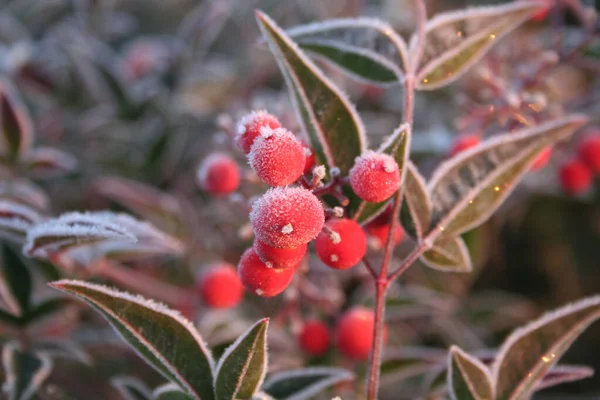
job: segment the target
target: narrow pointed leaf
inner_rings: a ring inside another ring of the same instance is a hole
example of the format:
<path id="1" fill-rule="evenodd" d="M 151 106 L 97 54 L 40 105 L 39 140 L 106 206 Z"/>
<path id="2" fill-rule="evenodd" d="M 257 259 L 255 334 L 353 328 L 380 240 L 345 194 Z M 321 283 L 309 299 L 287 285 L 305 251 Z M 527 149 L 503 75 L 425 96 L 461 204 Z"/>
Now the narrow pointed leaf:
<path id="1" fill-rule="evenodd" d="M 119 225 L 108 219 L 93 213 L 84 213 L 72 212 L 64 214 L 57 218 L 40 223 L 28 231 L 24 252 L 27 256 L 46 258 L 72 247 L 83 244 L 95 243 L 108 240 L 115 241 L 123 241 L 136 242 L 136 237 Z"/>
<path id="2" fill-rule="evenodd" d="M 113 378 L 111 381 L 112 386 L 114 386 L 125 400 L 154 400 L 151 390 L 141 381 L 135 378 L 131 377 L 124 377 Z"/>
<path id="3" fill-rule="evenodd" d="M 399 167 L 400 175 L 403 176 L 408 159 L 408 154 L 410 143 L 410 127 L 406 124 L 401 124 L 392 134 L 389 138 L 382 143 L 379 152 L 393 156 Z M 388 204 L 388 200 L 378 203 L 373 203 L 362 201 L 358 207 L 356 213 L 353 217 L 360 223 L 367 223 L 383 211 Z"/>
<path id="4" fill-rule="evenodd" d="M 499 351 L 492 369 L 496 384 L 497 400 L 517 400 L 529 398 L 544 377 L 559 360 L 581 333 L 591 324 L 600 317 L 600 295 L 582 300 L 549 313 L 524 327 L 516 330 L 506 340 Z"/>
<path id="5" fill-rule="evenodd" d="M 446 272 L 462 272 L 464 273 L 472 271 L 472 261 L 467 246 L 462 238 L 460 236 L 456 237 L 441 237 L 437 239 L 431 249 L 427 251 L 421 256 L 420 260 L 427 266 L 434 269 Z"/>
<path id="6" fill-rule="evenodd" d="M 487 52 L 498 40 L 530 18 L 532 14 L 539 10 L 541 3 L 531 2 L 514 2 L 503 5 L 473 8 L 464 10 L 439 14 L 426 24 L 425 44 L 417 75 L 417 88 L 421 90 L 432 90 L 448 84 L 457 79 L 463 74 Z M 411 50 L 417 45 L 416 34 L 411 41 Z"/>
<path id="7" fill-rule="evenodd" d="M 20 350 L 15 343 L 10 342 L 5 344 L 3 349 L 2 356 L 4 371 L 6 379 L 4 388 L 8 396 L 8 400 L 27 400 L 32 399 L 50 374 L 52 369 L 52 361 L 48 356 L 28 353 Z"/>
<path id="8" fill-rule="evenodd" d="M 381 385 L 392 384 L 397 384 L 404 380 L 425 374 L 434 366 L 439 364 L 447 357 L 447 352 L 441 349 L 418 347 L 408 347 L 404 346 L 396 352 L 386 350 L 380 369 Z"/>
<path id="9" fill-rule="evenodd" d="M 279 400 L 307 400 L 336 384 L 353 380 L 355 376 L 351 372 L 340 368 L 322 367 L 309 368 L 280 372 L 273 375 L 268 379 L 263 386 L 263 391 Z"/>
<path id="10" fill-rule="evenodd" d="M 563 140 L 569 137 L 588 120 L 584 117 L 575 115 L 517 132 L 499 135 L 477 147 L 466 151 L 440 165 L 431 178 L 428 187 L 433 206 L 432 221 L 432 231 L 428 236 L 433 239 L 441 234 L 445 236 L 456 236 L 476 227 L 485 222 L 513 190 L 541 151 L 559 140 Z"/>
<path id="11" fill-rule="evenodd" d="M 42 217 L 34 209 L 27 205 L 7 199 L 0 199 L 0 237 L 9 241 L 17 243 L 22 243 L 25 239 L 28 230 L 38 223 L 42 221 Z"/>
<path id="12" fill-rule="evenodd" d="M 268 319 L 264 319 L 257 322 L 236 340 L 225 352 L 218 363 L 215 382 L 215 397 L 221 400 L 250 399 L 262 385 L 267 369 L 267 337 Z"/>
<path id="13" fill-rule="evenodd" d="M 211 353 L 193 325 L 178 313 L 160 304 L 102 286 L 79 281 L 62 280 L 51 283 L 52 287 L 82 299 L 100 313 L 122 337 L 142 358 L 166 377 L 180 386 L 196 399 L 209 400 L 214 399 L 212 384 L 214 365 Z"/>
<path id="14" fill-rule="evenodd" d="M 394 30 L 390 25 L 383 21 L 371 18 L 343 18 L 308 24 L 289 29 L 286 33 L 303 49 L 330 62 L 346 71 L 354 77 L 375 84 L 386 85 L 399 83 L 402 79 L 406 64 L 407 56 L 407 50 L 405 42 Z"/>
<path id="15" fill-rule="evenodd" d="M 400 215 L 402 225 L 405 231 L 415 238 L 421 239 L 429 229 L 431 221 L 432 204 L 429 195 L 425 181 L 414 164 L 408 159 L 406 166 L 406 173 L 403 203 Z"/>
<path id="16" fill-rule="evenodd" d="M 54 341 L 47 340 L 34 343 L 32 347 L 36 353 L 46 354 L 54 358 L 60 358 L 78 361 L 79 362 L 85 365 L 93 365 L 92 357 L 88 354 L 84 348 L 77 343 L 67 340 L 56 340 Z"/>
<path id="17" fill-rule="evenodd" d="M 31 273 L 20 254 L 11 247 L 3 243 L 0 248 L 2 256 L 1 260 L 2 264 L 0 269 L 1 273 L 0 280 L 0 295 L 6 303 L 14 307 L 15 314 L 22 316 L 29 310 L 31 295 L 33 285 Z"/>
<path id="18" fill-rule="evenodd" d="M 77 160 L 73 155 L 54 148 L 44 147 L 37 147 L 24 154 L 23 159 L 23 163 L 34 177 L 42 179 L 57 177 L 71 173 L 77 168 Z"/>
<path id="19" fill-rule="evenodd" d="M 157 400 L 192 400 L 194 399 L 184 392 L 176 385 L 172 383 L 170 383 L 161 386 L 155 389 L 153 393 L 153 398 Z"/>
<path id="20" fill-rule="evenodd" d="M 339 168 L 342 174 L 347 174 L 354 163 L 355 158 L 361 154 L 366 147 L 366 139 L 362 122 L 353 106 L 346 97 L 298 47 L 278 25 L 263 13 L 257 11 L 257 20 L 265 38 L 269 44 L 288 86 L 298 118 L 303 128 L 309 136 L 313 148 L 320 163 Z"/>
<path id="21" fill-rule="evenodd" d="M 455 400 L 492 400 L 494 397 L 494 393 L 491 375 L 486 366 L 482 364 L 479 360 L 466 353 L 456 346 L 452 346 L 449 356 L 448 365 L 448 382 L 451 397 Z"/>
<path id="22" fill-rule="evenodd" d="M 0 182 L 0 199 L 4 201 L 8 201 L 28 206 L 39 212 L 48 211 L 50 204 L 49 196 L 44 192 L 44 190 L 31 182 L 23 179 L 12 179 L 9 181 Z"/>
<path id="23" fill-rule="evenodd" d="M 11 161 L 15 161 L 32 146 L 34 138 L 33 133 L 33 124 L 27 110 L 18 97 L 16 91 L 8 81 L 4 80 L 0 80 L 0 158 L 5 158 Z"/>
<path id="24" fill-rule="evenodd" d="M 537 391 L 558 385 L 564 383 L 573 382 L 585 379 L 594 376 L 594 369 L 590 367 L 574 365 L 556 365 L 550 370 L 538 384 L 535 390 Z"/>

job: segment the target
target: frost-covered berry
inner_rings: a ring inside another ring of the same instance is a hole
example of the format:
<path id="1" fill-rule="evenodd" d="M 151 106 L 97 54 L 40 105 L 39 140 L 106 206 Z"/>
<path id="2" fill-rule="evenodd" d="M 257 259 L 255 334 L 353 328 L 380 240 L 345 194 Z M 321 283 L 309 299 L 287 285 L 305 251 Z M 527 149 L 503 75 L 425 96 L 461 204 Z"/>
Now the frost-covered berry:
<path id="1" fill-rule="evenodd" d="M 249 248 L 244 253 L 239 261 L 238 272 L 241 282 L 247 290 L 261 297 L 273 297 L 283 292 L 288 286 L 293 278 L 294 268 L 282 269 L 269 268 L 259 257 L 256 253 L 253 248 Z"/>
<path id="2" fill-rule="evenodd" d="M 385 224 L 369 224 L 365 227 L 368 234 L 373 240 L 373 246 L 379 249 L 383 247 L 387 242 L 388 235 L 390 230 L 389 222 Z M 404 236 L 404 232 L 401 226 L 398 223 L 395 228 L 394 241 L 394 245 L 399 244 L 402 240 Z"/>
<path id="3" fill-rule="evenodd" d="M 589 189 L 592 183 L 593 176 L 591 171 L 585 164 L 578 160 L 574 160 L 565 164 L 560 168 L 559 175 L 561 185 L 564 191 L 569 194 L 574 195 L 583 193 Z"/>
<path id="4" fill-rule="evenodd" d="M 293 268 L 297 266 L 303 259 L 307 250 L 308 244 L 306 243 L 295 248 L 277 248 L 269 245 L 256 238 L 253 246 L 255 251 L 261 259 L 267 266 L 278 269 Z"/>
<path id="5" fill-rule="evenodd" d="M 323 322 L 316 320 L 310 320 L 305 323 L 298 337 L 298 343 L 301 349 L 306 353 L 312 356 L 319 356 L 327 352 L 331 341 L 328 327 Z"/>
<path id="6" fill-rule="evenodd" d="M 600 173 L 600 134 L 596 134 L 585 137 L 580 144 L 578 150 L 578 155 L 580 160 L 588 166 L 592 171 L 596 173 Z"/>
<path id="7" fill-rule="evenodd" d="M 325 213 L 322 205 L 318 198 L 309 190 L 297 187 L 279 187 L 270 189 L 261 197 L 253 203 L 250 215 L 250 221 L 257 238 L 270 246 L 281 248 L 296 248 L 313 240 L 319 233 L 323 226 Z"/>
<path id="8" fill-rule="evenodd" d="M 325 228 L 319 235 L 315 241 L 315 249 L 318 256 L 322 262 L 331 267 L 337 269 L 347 269 L 359 263 L 366 253 L 367 245 L 366 235 L 361 226 L 356 222 L 350 219 L 332 219 L 325 224 Z"/>
<path id="9" fill-rule="evenodd" d="M 380 202 L 388 199 L 398 190 L 400 183 L 400 174 L 398 165 L 394 159 L 389 155 L 368 151 L 356 159 L 354 165 L 349 174 L 351 186 L 357 196 L 366 201 L 373 202 Z"/>
<path id="10" fill-rule="evenodd" d="M 249 164 L 253 169 L 260 179 L 272 186 L 285 186 L 294 183 L 303 173 L 305 166 L 305 161 L 306 157 L 304 148 L 299 140 L 289 131 L 283 128 L 272 129 L 268 128 L 261 128 L 261 134 L 255 140 L 248 155 Z"/>
<path id="11" fill-rule="evenodd" d="M 226 196 L 234 192 L 238 189 L 240 181 L 240 172 L 237 164 L 233 158 L 226 154 L 222 153 L 213 153 L 203 160 L 197 171 L 197 180 L 200 188 L 214 196 Z"/>
<path id="12" fill-rule="evenodd" d="M 254 111 L 241 118 L 237 126 L 237 131 L 236 142 L 239 148 L 243 150 L 245 154 L 249 153 L 256 137 L 260 135 L 261 128 L 266 127 L 273 129 L 281 127 L 281 124 L 277 118 L 263 110 Z"/>
<path id="13" fill-rule="evenodd" d="M 315 157 L 314 150 L 309 146 L 304 143 L 302 143 L 304 149 L 305 155 L 304 174 L 308 174 L 311 173 L 315 165 Z"/>
<path id="14" fill-rule="evenodd" d="M 481 140 L 479 136 L 470 134 L 466 134 L 457 138 L 454 142 L 450 151 L 450 156 L 453 156 L 461 152 L 476 146 L 480 144 Z"/>
<path id="15" fill-rule="evenodd" d="M 243 296 L 244 290 L 234 266 L 224 262 L 220 262 L 212 265 L 200 275 L 196 285 L 198 293 L 206 305 L 216 308 L 230 308 L 235 306 L 241 302 Z"/>
<path id="16" fill-rule="evenodd" d="M 366 360 L 369 356 L 373 340 L 374 318 L 374 313 L 370 310 L 364 307 L 356 306 L 345 312 L 340 318 L 336 327 L 336 344 L 340 351 L 348 357 L 358 360 Z"/>
<path id="17" fill-rule="evenodd" d="M 535 160 L 532 165 L 531 168 L 532 171 L 536 171 L 541 169 L 545 167 L 548 163 L 551 157 L 552 153 L 552 149 L 551 147 L 547 147 L 547 148 L 540 152 L 540 153 Z"/>

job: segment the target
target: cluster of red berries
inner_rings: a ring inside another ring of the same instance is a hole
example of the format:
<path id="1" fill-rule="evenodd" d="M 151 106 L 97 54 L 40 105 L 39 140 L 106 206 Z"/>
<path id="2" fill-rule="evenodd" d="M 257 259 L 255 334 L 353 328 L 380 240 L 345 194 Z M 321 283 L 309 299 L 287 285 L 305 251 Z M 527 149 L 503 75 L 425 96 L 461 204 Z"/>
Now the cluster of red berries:
<path id="1" fill-rule="evenodd" d="M 600 173 L 600 132 L 592 132 L 584 138 L 579 144 L 576 158 L 565 163 L 560 167 L 559 174 L 559 179 L 562 187 L 565 192 L 571 195 L 576 195 L 581 194 L 589 190 L 593 182 L 593 178 L 594 174 Z"/>
<path id="2" fill-rule="evenodd" d="M 342 354 L 354 360 L 361 361 L 368 359 L 373 341 L 374 315 L 372 311 L 366 308 L 359 306 L 355 306 L 340 316 L 335 328 L 335 344 Z M 332 343 L 330 330 L 326 324 L 318 320 L 310 320 L 305 323 L 302 330 L 298 336 L 298 343 L 301 349 L 310 356 L 319 356 L 325 354 L 329 349 Z"/>

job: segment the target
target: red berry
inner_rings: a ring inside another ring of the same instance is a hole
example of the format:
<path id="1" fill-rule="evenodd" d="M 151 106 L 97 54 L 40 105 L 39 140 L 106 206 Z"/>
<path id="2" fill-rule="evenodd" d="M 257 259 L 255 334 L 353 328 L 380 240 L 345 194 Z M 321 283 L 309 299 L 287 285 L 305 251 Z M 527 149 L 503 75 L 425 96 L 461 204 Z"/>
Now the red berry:
<path id="1" fill-rule="evenodd" d="M 238 267 L 238 273 L 242 283 L 247 290 L 257 295 L 264 297 L 272 297 L 278 295 L 286 289 L 292 280 L 294 272 L 294 268 L 284 269 L 269 268 L 264 262 L 262 262 L 252 247 L 245 251 L 240 260 Z"/>
<path id="2" fill-rule="evenodd" d="M 306 243 L 295 248 L 279 248 L 273 247 L 257 239 L 255 239 L 253 247 L 255 251 L 266 265 L 273 268 L 279 269 L 294 268 L 303 260 L 307 250 L 308 244 Z"/>
<path id="3" fill-rule="evenodd" d="M 213 153 L 206 158 L 199 167 L 197 174 L 197 179 L 200 187 L 213 196 L 225 196 L 234 192 L 238 189 L 240 181 L 240 173 L 237 163 L 228 155 L 221 153 Z"/>
<path id="4" fill-rule="evenodd" d="M 307 321 L 304 326 L 298 337 L 298 342 L 301 349 L 308 354 L 312 356 L 319 356 L 325 353 L 329 349 L 330 343 L 330 335 L 328 327 L 324 323 L 317 320 L 310 321 Z"/>
<path id="5" fill-rule="evenodd" d="M 466 134 L 468 135 L 463 135 L 457 138 L 454 143 L 450 152 L 450 156 L 453 156 L 463 151 L 479 145 L 481 141 L 480 137 L 472 134 Z"/>
<path id="6" fill-rule="evenodd" d="M 304 143 L 302 143 L 303 147 L 304 147 L 305 157 L 304 174 L 308 174 L 311 173 L 315 165 L 315 157 L 314 150 L 310 147 Z"/>
<path id="7" fill-rule="evenodd" d="M 349 174 L 351 186 L 357 196 L 366 201 L 373 202 L 380 202 L 388 199 L 398 190 L 400 183 L 400 176 L 398 164 L 391 156 L 370 151 L 368 151 L 356 159 L 354 165 Z"/>
<path id="8" fill-rule="evenodd" d="M 197 284 L 197 288 L 200 296 L 206 305 L 216 308 L 230 308 L 235 306 L 241 302 L 243 296 L 244 290 L 234 266 L 224 262 L 213 265 L 207 270 L 201 274 Z"/>
<path id="9" fill-rule="evenodd" d="M 256 236 L 259 240 L 273 247 L 282 248 L 296 248 L 313 240 L 320 232 L 324 223 L 324 209 L 318 198 L 309 190 L 297 187 L 280 187 L 270 189 L 251 206 L 250 221 Z"/>
<path id="10" fill-rule="evenodd" d="M 366 236 L 361 226 L 356 222 L 350 219 L 334 219 L 329 221 L 325 224 L 326 228 L 320 233 L 315 241 L 315 249 L 318 256 L 326 265 L 336 269 L 346 269 L 352 267 L 361 261 L 366 252 L 367 246 Z"/>
<path id="11" fill-rule="evenodd" d="M 249 163 L 258 176 L 265 182 L 272 186 L 285 186 L 294 183 L 303 173 L 305 166 L 306 157 L 304 148 L 299 140 L 289 131 L 283 128 L 278 128 L 274 130 L 268 128 L 264 128 L 255 140 L 248 155 Z"/>
<path id="12" fill-rule="evenodd" d="M 573 195 L 581 194 L 589 189 L 592 183 L 592 173 L 585 164 L 580 161 L 576 160 L 564 164 L 560 169 L 559 174 L 561 186 L 566 193 Z"/>
<path id="13" fill-rule="evenodd" d="M 590 135 L 585 138 L 580 144 L 578 150 L 579 159 L 589 167 L 592 171 L 596 173 L 600 173 L 600 135 Z"/>
<path id="14" fill-rule="evenodd" d="M 368 359 L 373 341 L 374 319 L 374 313 L 370 310 L 364 307 L 356 306 L 345 312 L 340 318 L 337 324 L 336 331 L 336 345 L 342 353 L 351 358 L 358 360 L 364 360 Z"/>
<path id="15" fill-rule="evenodd" d="M 551 157 L 552 153 L 552 147 L 548 147 L 541 151 L 533 163 L 531 167 L 532 172 L 533 171 L 539 170 L 541 169 L 547 165 Z"/>
<path id="16" fill-rule="evenodd" d="M 384 224 L 367 224 L 366 229 L 368 234 L 375 239 L 377 247 L 380 248 L 386 245 L 390 227 L 389 222 Z M 401 226 L 397 223 L 395 231 L 394 240 L 395 245 L 399 244 L 402 240 L 404 236 L 404 232 Z"/>
<path id="17" fill-rule="evenodd" d="M 243 150 L 245 154 L 249 153 L 256 137 L 260 136 L 260 131 L 262 127 L 267 127 L 273 129 L 281 127 L 279 120 L 274 116 L 263 110 L 255 111 L 241 118 L 238 124 L 236 140 L 237 145 Z"/>

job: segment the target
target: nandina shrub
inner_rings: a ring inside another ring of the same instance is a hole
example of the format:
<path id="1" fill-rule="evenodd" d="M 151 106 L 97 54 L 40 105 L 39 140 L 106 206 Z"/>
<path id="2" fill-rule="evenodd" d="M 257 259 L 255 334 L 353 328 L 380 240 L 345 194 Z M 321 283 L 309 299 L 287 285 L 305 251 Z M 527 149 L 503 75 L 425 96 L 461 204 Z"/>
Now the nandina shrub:
<path id="1" fill-rule="evenodd" d="M 570 358 L 597 365 L 597 356 L 584 347 L 576 356 L 564 353 L 600 315 L 600 297 L 591 296 L 537 317 L 539 310 L 597 290 L 594 272 L 577 275 L 582 257 L 598 248 L 590 227 L 597 218 L 595 177 L 600 165 L 596 99 L 598 95 L 596 12 L 584 2 L 523 0 L 485 7 L 449 11 L 447 2 L 421 1 L 367 3 L 341 0 L 312 6 L 306 2 L 253 2 L 254 14 L 243 1 L 201 2 L 195 9 L 163 2 L 144 2 L 144 10 L 122 1 L 38 2 L 15 0 L 1 6 L 0 161 L 0 330 L 2 354 L 2 399 L 248 400 L 269 399 L 529 399 L 541 390 L 593 376 L 593 367 L 568 364 Z"/>

